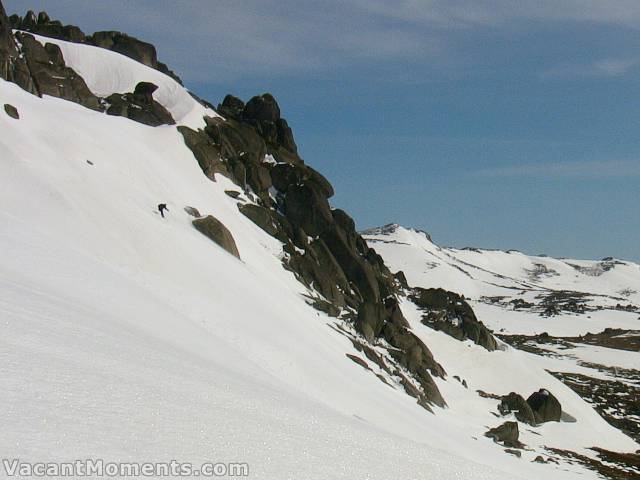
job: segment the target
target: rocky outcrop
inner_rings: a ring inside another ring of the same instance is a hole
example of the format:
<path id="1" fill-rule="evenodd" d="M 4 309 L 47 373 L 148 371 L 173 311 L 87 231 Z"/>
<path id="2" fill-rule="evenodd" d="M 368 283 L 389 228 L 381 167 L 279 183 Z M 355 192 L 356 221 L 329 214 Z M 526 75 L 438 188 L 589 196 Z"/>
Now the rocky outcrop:
<path id="1" fill-rule="evenodd" d="M 122 54 L 159 71 L 175 79 L 178 83 L 182 84 L 181 79 L 163 63 L 158 61 L 156 49 L 153 45 L 123 33 L 114 31 L 101 31 L 88 36 L 78 27 L 73 25 L 63 25 L 60 21 L 52 20 L 46 12 L 41 12 L 37 15 L 30 9 L 23 18 L 18 15 L 12 15 L 9 20 L 12 28 L 48 37 L 76 43 L 84 43 L 107 49 Z"/>
<path id="2" fill-rule="evenodd" d="M 205 174 L 222 173 L 220 165 L 224 165 L 226 173 L 255 202 L 238 204 L 240 211 L 263 230 L 283 243 L 285 267 L 292 271 L 298 280 L 322 296 L 324 300 L 316 299 L 312 303 L 324 311 L 350 318 L 358 332 L 371 344 L 383 340 L 395 362 L 414 380 L 402 382 L 407 392 L 417 390 L 416 397 L 421 405 L 445 405 L 432 376 L 444 376 L 445 372 L 425 345 L 411 331 L 395 299 L 402 287 L 376 252 L 368 246 L 356 230 L 355 223 L 346 212 L 330 207 L 329 198 L 335 193 L 329 181 L 300 158 L 290 129 L 272 95 L 264 94 L 253 98 L 246 103 L 229 94 L 216 109 L 225 118 L 206 118 L 207 128 L 197 131 L 180 128 L 186 144 L 193 152 Z"/>
<path id="3" fill-rule="evenodd" d="M 86 43 L 86 36 L 82 30 L 76 26 L 70 25 L 63 25 L 60 21 L 52 20 L 46 12 L 41 12 L 36 16 L 34 12 L 29 10 L 24 17 L 13 15 L 9 18 L 13 29 L 21 30 L 52 38 L 78 43 Z"/>
<path id="4" fill-rule="evenodd" d="M 100 101 L 89 89 L 83 79 L 72 69 L 66 66 L 61 50 L 57 45 L 50 43 L 43 45 L 30 34 L 18 32 L 15 36 L 21 46 L 21 52 L 26 60 L 29 71 L 38 93 L 42 95 L 47 95 L 71 101 L 95 110 L 101 110 Z"/>
<path id="5" fill-rule="evenodd" d="M 498 406 L 499 412 L 503 415 L 507 415 L 511 413 L 514 413 L 518 421 L 534 426 L 538 423 L 532 409 L 525 399 L 520 395 L 514 392 L 512 392 L 501 398 L 501 402 Z"/>
<path id="6" fill-rule="evenodd" d="M 461 341 L 469 339 L 490 351 L 497 350 L 497 343 L 492 334 L 483 323 L 478 320 L 469 304 L 458 294 L 440 289 L 430 289 L 414 288 L 410 297 L 423 311 L 423 323 L 435 329 L 443 332 Z"/>
<path id="7" fill-rule="evenodd" d="M 211 215 L 202 218 L 198 218 L 192 221 L 193 226 L 201 233 L 206 236 L 228 252 L 236 257 L 240 260 L 240 255 L 233 236 L 223 223 Z"/>
<path id="8" fill-rule="evenodd" d="M 550 421 L 560 422 L 562 415 L 562 408 L 560 403 L 555 396 L 545 389 L 541 389 L 537 392 L 535 392 L 526 400 L 533 412 L 538 423 L 542 423 Z"/>
<path id="9" fill-rule="evenodd" d="M 29 70 L 26 59 L 21 54 L 12 32 L 12 28 L 1 1 L 0 3 L 0 78 L 15 83 L 25 90 L 36 95 L 39 93 Z"/>
<path id="10" fill-rule="evenodd" d="M 150 126 L 171 125 L 176 124 L 171 115 L 163 106 L 153 99 L 153 93 L 159 88 L 151 82 L 139 82 L 133 93 L 119 94 L 114 94 L 106 98 L 108 106 L 106 114 L 125 117 L 137 122 Z"/>
<path id="11" fill-rule="evenodd" d="M 506 422 L 496 428 L 492 428 L 485 433 L 485 436 L 491 438 L 507 447 L 520 448 L 523 446 L 519 440 L 519 430 L 517 422 Z"/>

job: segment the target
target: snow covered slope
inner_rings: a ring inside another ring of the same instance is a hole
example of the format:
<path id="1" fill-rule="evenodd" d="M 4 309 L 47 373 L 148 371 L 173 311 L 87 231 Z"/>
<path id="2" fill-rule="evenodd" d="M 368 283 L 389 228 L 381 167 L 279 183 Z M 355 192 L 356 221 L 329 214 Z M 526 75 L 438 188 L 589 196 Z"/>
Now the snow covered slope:
<path id="1" fill-rule="evenodd" d="M 422 325 L 414 305 L 406 300 L 402 306 L 409 322 L 449 373 L 448 380 L 436 380 L 449 406 L 430 414 L 395 384 L 381 382 L 375 364 L 366 369 L 347 358 L 346 353 L 366 359 L 339 330 L 351 328 L 346 320 L 331 318 L 307 305 L 308 292 L 281 263 L 282 245 L 238 212 L 237 204 L 250 199 L 225 177 L 207 180 L 175 126 L 149 127 L 50 97 L 38 98 L 0 79 L 0 101 L 17 107 L 19 120 L 0 113 L 0 313 L 4 332 L 0 339 L 2 456 L 27 461 L 72 461 L 78 458 L 102 458 L 108 461 L 248 462 L 254 478 L 415 478 L 438 479 L 588 478 L 596 475 L 576 463 L 540 464 L 531 461 L 551 446 L 594 456 L 588 447 L 599 446 L 618 451 L 633 451 L 640 446 L 601 419 L 587 403 L 531 360 L 532 355 L 511 348 L 491 353 L 469 342 L 462 343 Z M 137 81 L 150 80 L 165 88 L 159 99 L 179 120 L 190 125 L 202 111 L 187 102 L 187 92 L 119 54 L 59 42 L 68 64 L 78 69 L 94 92 L 129 91 Z M 549 423 L 535 429 L 523 428 L 520 436 L 529 449 L 514 457 L 482 434 L 503 421 L 494 417 L 495 402 L 477 395 L 476 388 L 505 395 L 512 389 L 528 393 L 544 386 L 552 390 L 577 423 Z M 213 214 L 226 225 L 236 240 L 240 261 L 194 230 L 185 206 L 195 207 L 204 215 Z M 163 220 L 154 207 L 167 202 L 170 212 Z M 453 374 L 466 378 L 469 389 L 452 379 Z M 237 201 L 225 193 L 226 189 L 240 192 Z"/>

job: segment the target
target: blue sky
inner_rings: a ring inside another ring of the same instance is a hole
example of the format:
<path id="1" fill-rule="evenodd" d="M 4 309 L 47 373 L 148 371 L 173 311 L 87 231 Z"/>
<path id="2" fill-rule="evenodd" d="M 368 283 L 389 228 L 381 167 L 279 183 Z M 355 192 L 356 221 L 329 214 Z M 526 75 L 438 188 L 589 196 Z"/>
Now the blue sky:
<path id="1" fill-rule="evenodd" d="M 375 0 L 261 1 L 149 0 L 100 2 L 83 0 L 3 0 L 8 12 L 45 9 L 55 18 L 81 26 L 88 33 L 102 28 L 121 30 L 156 44 L 160 59 L 176 70 L 192 90 L 216 104 L 229 92 L 246 99 L 258 93 L 273 92 L 293 128 L 303 159 L 327 175 L 337 189 L 333 204 L 348 211 L 362 228 L 393 222 L 428 230 L 439 244 L 520 250 L 528 253 L 589 258 L 612 256 L 640 261 L 640 188 L 640 3 L 636 0 L 538 0 L 530 2 L 499 0 L 433 0 L 393 1 Z"/>

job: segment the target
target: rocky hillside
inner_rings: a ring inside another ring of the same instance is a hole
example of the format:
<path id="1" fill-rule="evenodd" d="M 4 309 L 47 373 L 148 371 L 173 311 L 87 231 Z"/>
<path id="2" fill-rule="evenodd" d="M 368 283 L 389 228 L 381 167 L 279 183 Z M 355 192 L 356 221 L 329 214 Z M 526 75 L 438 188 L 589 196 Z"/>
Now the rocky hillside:
<path id="1" fill-rule="evenodd" d="M 351 216 L 330 204 L 334 189 L 323 175 L 303 162 L 291 129 L 272 95 L 262 94 L 245 101 L 229 95 L 216 106 L 190 93 L 158 57 L 154 46 L 117 31 L 89 34 L 39 13 L 8 17 L 0 3 L 0 76 L 6 116 L 2 117 L 3 165 L 12 181 L 3 190 L 3 220 L 13 227 L 2 232 L 3 251 L 10 252 L 0 269 L 10 331 L 25 342 L 8 345 L 13 366 L 25 361 L 47 388 L 49 408 L 58 412 L 69 390 L 80 401 L 69 410 L 69 423 L 78 415 L 91 416 L 100 430 L 118 418 L 118 408 L 135 417 L 167 409 L 182 418 L 175 406 L 187 402 L 210 423 L 181 432 L 193 449 L 219 445 L 209 435 L 204 445 L 194 434 L 221 426 L 215 410 L 173 390 L 162 396 L 163 371 L 182 379 L 198 371 L 194 389 L 219 407 L 233 412 L 225 433 L 233 438 L 234 428 L 277 431 L 267 444 L 290 451 L 293 440 L 305 437 L 307 418 L 315 417 L 321 435 L 360 455 L 343 471 L 360 477 L 374 463 L 387 479 L 395 457 L 408 477 L 428 466 L 450 476 L 482 471 L 486 478 L 529 477 L 541 469 L 553 478 L 570 478 L 597 470 L 611 476 L 637 473 L 632 464 L 614 456 L 635 451 L 639 445 L 607 423 L 569 388 L 524 353 L 507 345 L 522 346 L 499 329 L 478 305 L 512 305 L 513 298 L 496 294 L 536 284 L 482 268 L 481 297 L 457 287 L 460 274 L 474 289 L 477 282 L 460 261 L 446 263 L 458 277 L 441 276 L 426 283 L 415 271 L 423 260 L 409 256 L 407 265 L 394 256 L 396 227 L 360 235 Z M 131 389 L 108 393 L 85 368 L 92 350 L 69 340 L 97 338 L 95 370 L 109 376 L 109 363 L 118 374 L 109 381 L 147 385 L 138 396 L 141 410 L 132 410 Z M 35 391 L 20 387 L 21 371 L 11 368 L 14 389 L 4 403 L 12 405 L 12 417 L 27 417 L 29 428 L 40 428 Z M 267 479 L 287 476 L 290 465 L 272 465 L 259 449 L 261 438 L 240 436 L 227 452 L 242 444 Z M 529 308 L 547 318 L 567 310 L 585 312 L 584 302 L 554 298 L 550 288 L 544 302 Z M 74 430 L 71 453 L 105 454 L 99 439 L 76 443 L 87 432 Z M 324 447 L 309 439 L 304 447 L 337 469 L 339 449 Z M 59 389 L 65 368 L 51 359 L 61 356 L 74 366 L 75 376 L 68 389 Z M 127 440 L 113 436 L 114 444 L 136 443 L 144 424 L 129 427 Z M 255 408 L 241 401 L 252 391 L 267 414 L 250 417 Z M 33 441 L 15 456 L 38 458 L 43 446 Z M 231 386 L 227 397 L 211 389 L 214 370 L 217 380 Z M 19 216 L 26 204 L 44 206 L 41 215 Z M 152 211 L 161 201 L 170 205 L 166 219 Z M 20 446 L 24 431 L 12 430 L 9 443 Z M 302 462 L 319 478 L 328 476 L 319 466 Z M 163 368 L 155 369 L 136 353 L 141 350 Z M 66 423 L 54 424 L 46 435 L 68 430 Z M 172 451 L 178 438 L 167 436 L 163 448 Z M 551 272 L 534 268 L 534 278 L 552 277 Z M 54 328 L 51 343 L 43 342 L 42 331 Z M 60 281 L 51 283 L 42 272 L 50 272 Z M 166 432 L 174 427 L 159 413 Z M 112 454 L 121 456 L 123 450 L 110 446 Z M 276 417 L 280 428 L 267 427 Z M 353 435 L 358 448 L 345 439 Z"/>

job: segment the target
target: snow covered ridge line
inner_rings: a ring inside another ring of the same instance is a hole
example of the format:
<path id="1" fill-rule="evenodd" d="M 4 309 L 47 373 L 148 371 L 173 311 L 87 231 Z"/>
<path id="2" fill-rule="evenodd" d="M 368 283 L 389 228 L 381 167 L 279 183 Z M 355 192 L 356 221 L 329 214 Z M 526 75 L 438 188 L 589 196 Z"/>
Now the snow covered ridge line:
<path id="1" fill-rule="evenodd" d="M 23 462 L 17 459 L 3 459 L 2 464 L 6 477 L 68 477 L 79 478 L 90 477 L 107 478 L 174 477 L 246 477 L 250 476 L 248 463 L 236 463 L 206 462 L 196 466 L 191 463 L 172 460 L 168 462 L 109 462 L 102 459 L 93 459 L 77 460 L 73 462 Z"/>

